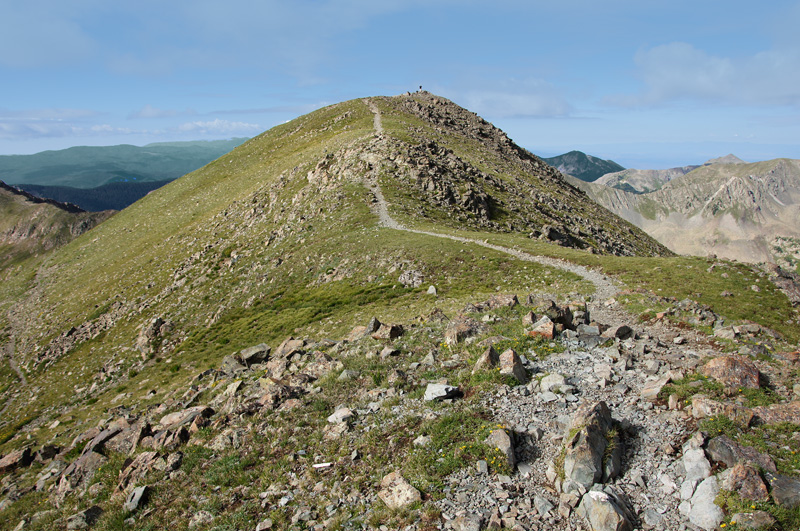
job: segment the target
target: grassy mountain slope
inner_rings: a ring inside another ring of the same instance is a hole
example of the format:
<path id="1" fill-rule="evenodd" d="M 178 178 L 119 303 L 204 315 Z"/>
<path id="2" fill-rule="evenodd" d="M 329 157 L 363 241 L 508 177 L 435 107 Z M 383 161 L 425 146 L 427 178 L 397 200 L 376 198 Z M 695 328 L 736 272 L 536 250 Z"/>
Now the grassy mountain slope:
<path id="1" fill-rule="evenodd" d="M 613 161 L 597 158 L 579 151 L 572 151 L 555 157 L 543 158 L 546 163 L 560 171 L 561 173 L 572 176 L 583 181 L 592 182 L 606 174 L 624 170 L 625 168 Z"/>
<path id="2" fill-rule="evenodd" d="M 497 249 L 384 227 L 374 207 L 373 183 L 382 189 L 392 216 L 409 227 L 462 236 L 605 270 L 630 290 L 624 297 L 646 314 L 651 296 L 699 299 L 732 320 L 754 319 L 797 342 L 795 314 L 784 296 L 766 281 L 758 293 L 748 287 L 760 280 L 759 273 L 743 265 L 725 266 L 730 275 L 721 277 L 706 259 L 675 257 L 636 228 L 599 207 L 539 159 L 518 147 L 485 121 L 443 99 L 425 94 L 351 101 L 329 106 L 267 131 L 206 166 L 155 191 L 57 251 L 7 270 L 0 288 L 0 314 L 4 355 L 0 369 L 0 451 L 53 442 L 64 447 L 103 419 L 164 413 L 222 395 L 210 381 L 225 356 L 261 342 L 274 346 L 288 336 L 318 338 L 320 348 L 364 373 L 374 386 L 385 384 L 389 366 L 377 357 L 378 341 L 350 355 L 323 338 L 338 340 L 374 316 L 387 323 L 405 323 L 413 332 L 402 348 L 421 360 L 437 339 L 424 318 L 438 308 L 453 317 L 467 304 L 484 300 L 497 293 L 546 294 L 555 299 L 592 297 L 596 286 L 574 272 L 521 259 Z M 186 492 L 157 492 L 156 507 L 170 507 L 168 516 L 143 516 L 138 527 L 144 529 L 187 528 L 186 514 L 205 502 L 189 500 L 200 486 L 224 484 L 226 491 L 261 474 L 259 489 L 286 479 L 297 449 L 309 445 L 340 453 L 345 451 L 304 431 L 324 424 L 331 408 L 365 390 L 330 377 L 318 384 L 330 394 L 307 396 L 300 412 L 280 411 L 259 420 L 265 460 L 226 452 L 223 457 L 203 447 L 186 446 L 182 470 L 193 480 Z M 365 436 L 361 454 L 388 467 L 395 456 L 386 444 L 409 445 L 409 434 L 388 415 L 384 424 L 390 435 L 377 430 Z M 106 501 L 125 459 L 116 455 L 98 475 L 98 498 Z M 46 502 L 46 493 L 34 493 L 13 505 L 17 515 L 32 511 L 26 503 Z M 458 428 L 482 417 L 469 412 L 446 419 Z M 122 512 L 118 510 L 104 521 L 104 529 L 122 529 Z M 85 508 L 91 498 L 69 498 L 63 512 Z M 359 465 L 359 489 L 370 489 L 370 471 Z M 214 510 L 233 516 L 240 506 L 236 503 Z M 211 426 L 196 433 L 199 439 L 211 437 Z M 382 132 L 377 133 L 375 107 L 382 117 Z M 719 294 L 724 290 L 736 294 L 735 303 Z M 444 374 L 431 370 L 425 378 L 438 379 Z M 421 278 L 419 283 L 400 282 L 401 278 Z M 437 296 L 427 294 L 429 284 L 437 287 Z"/>
<path id="3" fill-rule="evenodd" d="M 30 155 L 0 155 L 0 178 L 11 184 L 34 184 L 46 186 L 65 186 L 79 188 L 95 188 L 109 183 L 126 182 L 143 182 L 173 180 L 217 158 L 242 143 L 246 139 L 237 138 L 229 140 L 161 143 L 150 144 L 142 147 L 127 145 L 96 147 L 83 146 L 54 151 L 47 151 Z"/>

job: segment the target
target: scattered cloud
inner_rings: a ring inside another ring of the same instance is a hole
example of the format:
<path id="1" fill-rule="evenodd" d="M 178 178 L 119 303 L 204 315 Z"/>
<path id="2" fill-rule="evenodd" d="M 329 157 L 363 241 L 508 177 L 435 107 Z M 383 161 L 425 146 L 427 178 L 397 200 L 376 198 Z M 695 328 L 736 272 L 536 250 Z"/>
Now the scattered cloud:
<path id="1" fill-rule="evenodd" d="M 549 82 L 539 79 L 526 79 L 492 83 L 476 89 L 468 89 L 456 92 L 456 97 L 461 105 L 487 118 L 512 118 L 519 117 L 544 118 L 565 117 L 571 114 L 573 108 L 558 88 Z"/>
<path id="2" fill-rule="evenodd" d="M 250 123 L 236 121 L 235 122 L 220 119 L 216 119 L 212 121 L 195 121 L 182 124 L 175 128 L 176 131 L 183 132 L 190 132 L 200 134 L 248 134 L 262 129 L 259 125 Z"/>
<path id="3" fill-rule="evenodd" d="M 160 109 L 147 104 L 140 109 L 129 114 L 128 119 L 151 119 L 168 118 L 180 116 L 188 116 L 197 115 L 196 111 L 188 108 L 182 111 L 170 109 Z"/>
<path id="4" fill-rule="evenodd" d="M 618 95 L 607 99 L 608 103 L 624 106 L 649 106 L 684 100 L 695 100 L 725 104 L 767 106 L 774 105 L 800 106 L 800 49 L 785 48 L 766 51 L 742 57 L 730 57 L 714 55 L 685 42 L 675 42 L 638 51 L 634 58 L 638 75 L 645 87 L 638 94 Z"/>

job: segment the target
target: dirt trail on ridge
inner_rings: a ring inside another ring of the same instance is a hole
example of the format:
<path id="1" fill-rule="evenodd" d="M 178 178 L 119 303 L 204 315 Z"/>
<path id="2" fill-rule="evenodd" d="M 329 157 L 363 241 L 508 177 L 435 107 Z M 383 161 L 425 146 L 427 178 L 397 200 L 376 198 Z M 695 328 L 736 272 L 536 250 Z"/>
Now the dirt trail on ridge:
<path id="1" fill-rule="evenodd" d="M 594 300 L 602 301 L 612 298 L 619 290 L 611 278 L 599 272 L 586 267 L 555 258 L 535 255 L 519 250 L 490 243 L 486 240 L 480 240 L 440 233 L 419 230 L 406 227 L 391 217 L 388 208 L 388 204 L 377 182 L 376 178 L 371 176 L 366 183 L 376 199 L 371 208 L 378 214 L 380 225 L 384 227 L 407 232 L 448 239 L 464 243 L 477 245 L 510 255 L 524 261 L 534 262 L 551 267 L 571 272 L 580 276 L 593 284 L 596 289 Z M 371 100 L 364 101 L 374 115 L 374 122 L 376 134 L 383 133 L 380 111 Z"/>

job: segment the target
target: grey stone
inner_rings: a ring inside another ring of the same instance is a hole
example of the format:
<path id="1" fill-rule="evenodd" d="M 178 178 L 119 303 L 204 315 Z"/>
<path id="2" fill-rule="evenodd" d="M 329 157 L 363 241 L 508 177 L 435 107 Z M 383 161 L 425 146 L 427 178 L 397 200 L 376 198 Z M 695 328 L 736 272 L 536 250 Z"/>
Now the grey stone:
<path id="1" fill-rule="evenodd" d="M 504 455 L 507 463 L 511 470 L 513 470 L 516 463 L 514 451 L 513 441 L 508 432 L 504 429 L 496 429 L 489 434 L 485 442 L 491 447 L 494 447 Z"/>
<path id="2" fill-rule="evenodd" d="M 148 501 L 150 490 L 148 486 L 141 486 L 133 489 L 127 497 L 125 502 L 123 505 L 123 509 L 130 512 L 133 512 L 141 508 Z"/>
<path id="3" fill-rule="evenodd" d="M 540 380 L 540 389 L 542 393 L 550 391 L 554 389 L 559 389 L 566 384 L 566 380 L 562 375 L 555 373 L 549 374 Z"/>
<path id="4" fill-rule="evenodd" d="M 700 481 L 710 476 L 711 474 L 711 466 L 702 449 L 697 448 L 686 451 L 683 456 L 683 465 L 686 472 L 685 480 L 693 480 Z"/>
<path id="5" fill-rule="evenodd" d="M 460 395 L 460 391 L 458 387 L 456 387 L 444 384 L 428 384 L 424 394 L 424 401 L 442 400 L 456 397 Z"/>
<path id="6" fill-rule="evenodd" d="M 241 363 L 234 356 L 228 355 L 224 357 L 220 366 L 220 370 L 224 373 L 229 376 L 235 376 L 243 372 L 247 371 L 247 367 L 246 367 Z"/>
<path id="7" fill-rule="evenodd" d="M 707 455 L 715 461 L 722 462 L 729 468 L 734 466 L 740 462 L 756 465 L 770 472 L 776 472 L 776 467 L 773 460 L 767 455 L 761 453 L 751 447 L 742 446 L 725 435 L 720 435 L 709 441 L 706 450 Z"/>
<path id="8" fill-rule="evenodd" d="M 255 364 L 264 363 L 268 358 L 271 350 L 269 346 L 263 343 L 261 344 L 246 348 L 240 351 L 240 357 L 243 363 L 248 367 Z"/>
<path id="9" fill-rule="evenodd" d="M 695 490 L 691 500 L 691 508 L 688 516 L 691 523 L 707 531 L 717 530 L 724 517 L 724 514 L 721 508 L 714 503 L 714 501 L 719 492 L 719 485 L 716 477 L 712 476 L 702 481 Z"/>
<path id="10" fill-rule="evenodd" d="M 555 505 L 545 498 L 539 495 L 535 495 L 533 500 L 535 508 L 540 516 L 545 517 L 555 508 Z"/>
<path id="11" fill-rule="evenodd" d="M 765 476 L 769 483 L 772 496 L 776 504 L 792 509 L 800 506 L 800 481 L 787 476 L 770 473 L 766 473 Z"/>
<path id="12" fill-rule="evenodd" d="M 604 401 L 593 404 L 587 404 L 577 410 L 572 420 L 571 427 L 574 434 L 563 443 L 566 450 L 564 460 L 564 471 L 566 478 L 570 479 L 587 488 L 605 479 L 610 479 L 604 472 L 603 458 L 608 444 L 607 435 L 613 424 L 610 412 Z"/>
<path id="13" fill-rule="evenodd" d="M 592 490 L 586 493 L 581 499 L 580 505 L 578 507 L 578 514 L 589 520 L 590 528 L 594 531 L 633 531 L 634 527 L 629 517 L 629 513 L 624 506 L 624 503 L 615 496 L 603 491 Z"/>
<path id="14" fill-rule="evenodd" d="M 93 525 L 103 512 L 101 508 L 97 506 L 93 506 L 78 513 L 74 514 L 67 518 L 67 530 L 69 531 L 89 528 Z"/>

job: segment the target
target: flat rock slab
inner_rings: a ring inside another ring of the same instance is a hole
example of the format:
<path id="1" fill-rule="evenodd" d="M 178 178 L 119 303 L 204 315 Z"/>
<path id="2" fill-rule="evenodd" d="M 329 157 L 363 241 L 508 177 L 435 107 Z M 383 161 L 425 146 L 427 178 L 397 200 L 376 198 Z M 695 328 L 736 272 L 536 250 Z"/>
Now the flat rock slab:
<path id="1" fill-rule="evenodd" d="M 792 509 L 800 506 L 800 481 L 790 477 L 777 474 L 766 473 L 766 477 L 769 483 L 772 496 L 775 502 L 779 505 Z"/>
<path id="2" fill-rule="evenodd" d="M 444 384 L 428 384 L 424 394 L 424 401 L 442 400 L 457 397 L 461 395 L 460 388 Z"/>
<path id="3" fill-rule="evenodd" d="M 723 463 L 729 468 L 734 466 L 739 462 L 756 465 L 767 471 L 776 472 L 776 467 L 772 459 L 767 455 L 761 453 L 751 447 L 742 446 L 725 435 L 721 435 L 709 441 L 706 450 L 707 454 L 712 460 Z"/>
<path id="4" fill-rule="evenodd" d="M 160 419 L 159 423 L 163 429 L 167 429 L 173 427 L 190 423 L 198 416 L 202 415 L 209 418 L 213 413 L 213 409 L 206 406 L 195 406 L 166 415 Z"/>
<path id="5" fill-rule="evenodd" d="M 148 500 L 150 492 L 150 488 L 147 486 L 141 486 L 133 489 L 127 497 L 125 502 L 123 505 L 123 509 L 130 512 L 133 512 L 141 508 Z"/>
<path id="6" fill-rule="evenodd" d="M 690 522 L 696 526 L 708 531 L 717 530 L 724 517 L 724 514 L 721 508 L 714 503 L 714 501 L 719 492 L 719 486 L 716 477 L 712 476 L 707 478 L 699 484 L 692 497 L 691 502 L 691 508 L 688 515 Z"/>
<path id="7" fill-rule="evenodd" d="M 776 424 L 784 422 L 788 422 L 796 424 L 800 424 L 800 400 L 765 406 L 761 406 L 753 408 L 753 412 L 763 424 Z"/>

